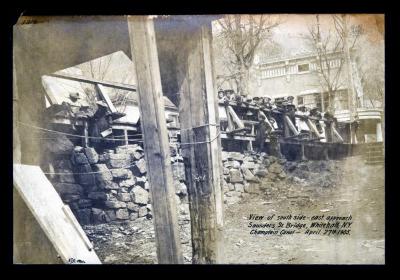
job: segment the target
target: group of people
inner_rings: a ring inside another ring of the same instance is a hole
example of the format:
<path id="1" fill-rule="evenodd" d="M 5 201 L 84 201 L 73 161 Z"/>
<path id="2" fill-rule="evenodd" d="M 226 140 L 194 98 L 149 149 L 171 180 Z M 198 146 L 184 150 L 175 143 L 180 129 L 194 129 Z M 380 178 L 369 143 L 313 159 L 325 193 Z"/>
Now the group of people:
<path id="1" fill-rule="evenodd" d="M 242 96 L 236 93 L 232 90 L 221 90 L 218 92 L 219 102 L 222 103 L 229 104 L 230 102 L 234 102 L 238 105 L 244 105 L 242 106 L 252 105 L 260 108 L 257 118 L 258 118 L 258 123 L 256 126 L 256 139 L 255 137 L 256 152 L 263 152 L 265 141 L 268 137 L 272 139 L 281 136 L 285 128 L 285 122 L 284 117 L 287 116 L 290 120 L 295 128 L 303 135 L 311 135 L 307 120 L 308 116 L 313 117 L 311 121 L 317 129 L 320 135 L 324 135 L 324 126 L 321 121 L 324 118 L 337 124 L 337 120 L 333 115 L 328 112 L 322 113 L 317 107 L 313 108 L 309 108 L 305 106 L 296 107 L 294 103 L 294 97 L 291 96 L 275 98 L 273 101 L 269 96 L 258 97 Z M 282 112 L 282 114 L 272 114 L 270 110 L 276 110 Z"/>

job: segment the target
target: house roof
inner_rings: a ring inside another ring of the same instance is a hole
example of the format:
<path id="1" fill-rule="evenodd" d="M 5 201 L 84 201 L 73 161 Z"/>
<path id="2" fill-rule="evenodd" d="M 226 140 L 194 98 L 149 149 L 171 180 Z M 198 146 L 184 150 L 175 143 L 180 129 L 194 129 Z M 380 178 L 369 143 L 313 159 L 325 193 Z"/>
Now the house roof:
<path id="1" fill-rule="evenodd" d="M 135 69 L 134 64 L 124 52 L 118 51 L 96 59 L 55 72 L 56 75 L 68 75 L 108 82 L 134 86 L 136 85 Z M 73 106 L 87 106 L 93 102 L 100 99 L 93 83 L 79 81 L 58 76 L 44 75 L 42 78 L 42 83 L 46 93 L 46 97 L 50 106 L 54 104 L 61 104 L 65 102 Z M 102 85 L 102 89 L 108 96 L 118 111 L 123 113 L 131 106 L 138 106 L 138 93 L 132 90 L 117 88 L 110 85 Z M 168 98 L 164 96 L 164 103 L 165 107 L 173 110 L 177 110 L 176 106 Z M 77 95 L 78 99 L 70 98 Z"/>

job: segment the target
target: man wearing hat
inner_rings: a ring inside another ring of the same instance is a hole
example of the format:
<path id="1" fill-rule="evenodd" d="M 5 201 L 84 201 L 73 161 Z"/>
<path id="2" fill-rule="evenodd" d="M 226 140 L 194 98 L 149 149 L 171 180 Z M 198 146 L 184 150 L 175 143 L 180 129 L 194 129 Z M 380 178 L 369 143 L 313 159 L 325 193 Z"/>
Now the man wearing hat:
<path id="1" fill-rule="evenodd" d="M 268 124 L 266 121 L 266 118 L 264 114 L 259 114 L 259 117 L 258 115 L 259 122 L 256 126 L 256 135 L 255 139 L 256 151 L 257 153 L 261 153 L 264 152 L 264 145 L 267 137 L 267 133 L 269 133 L 272 129 Z"/>

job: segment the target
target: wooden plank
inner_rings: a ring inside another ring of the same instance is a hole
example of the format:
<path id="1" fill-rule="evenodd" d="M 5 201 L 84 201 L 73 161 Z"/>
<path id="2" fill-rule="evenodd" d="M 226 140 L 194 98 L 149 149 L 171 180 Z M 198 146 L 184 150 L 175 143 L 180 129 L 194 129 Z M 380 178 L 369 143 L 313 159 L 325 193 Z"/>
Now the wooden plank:
<path id="1" fill-rule="evenodd" d="M 13 172 L 14 186 L 17 191 L 56 250 L 61 259 L 65 263 L 74 263 L 97 264 L 101 263 L 95 252 L 91 249 L 93 248 L 74 216 L 70 214 L 66 214 L 64 204 L 54 188 L 42 171 L 39 166 L 13 164 Z"/>
<path id="2" fill-rule="evenodd" d="M 117 111 L 114 105 L 109 97 L 107 93 L 104 89 L 104 86 L 100 84 L 96 84 L 96 88 L 98 89 L 98 92 L 104 101 L 105 101 L 109 108 L 112 113 L 116 113 Z"/>
<path id="3" fill-rule="evenodd" d="M 193 252 L 193 263 L 205 264 L 218 263 L 223 263 L 223 207 L 221 179 L 221 162 L 220 141 L 217 127 L 219 120 L 217 108 L 218 104 L 212 65 L 211 37 L 211 25 L 204 27 L 192 26 L 178 34 L 183 49 L 178 53 L 178 65 L 181 81 L 180 116 L 181 124 L 182 154 L 185 162 L 186 176 L 188 181 L 189 205 L 191 217 L 191 221 Z"/>
<path id="4" fill-rule="evenodd" d="M 244 128 L 244 125 L 242 121 L 237 115 L 236 113 L 231 106 L 227 106 L 227 109 L 229 114 L 232 118 L 232 119 L 236 125 L 240 128 Z"/>
<path id="5" fill-rule="evenodd" d="M 103 85 L 111 87 L 118 89 L 120 89 L 132 91 L 136 91 L 137 87 L 134 85 L 120 83 L 108 81 L 100 80 L 84 76 L 77 75 L 71 74 L 57 74 L 53 73 L 48 75 L 53 77 L 76 81 L 86 83 Z"/>
<path id="6" fill-rule="evenodd" d="M 300 134 L 297 130 L 296 128 L 290 119 L 287 115 L 284 116 L 285 122 L 286 124 L 289 128 L 294 134 L 296 136 Z"/>
<path id="7" fill-rule="evenodd" d="M 163 97 L 153 21 L 146 17 L 136 17 L 128 16 L 128 21 L 129 33 L 132 56 L 134 60 L 138 86 L 138 90 L 139 104 L 144 145 L 145 157 L 148 171 L 147 175 L 149 180 L 153 211 L 158 261 L 161 264 L 174 264 L 183 263 L 178 227 L 175 197 L 175 190 L 173 181 L 168 138 L 164 108 L 163 103 Z"/>

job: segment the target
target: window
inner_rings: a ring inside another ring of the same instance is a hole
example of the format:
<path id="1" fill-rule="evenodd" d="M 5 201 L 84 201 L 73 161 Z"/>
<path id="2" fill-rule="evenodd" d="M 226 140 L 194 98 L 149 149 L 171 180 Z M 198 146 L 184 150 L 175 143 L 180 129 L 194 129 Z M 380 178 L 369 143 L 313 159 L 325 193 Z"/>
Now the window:
<path id="1" fill-rule="evenodd" d="M 298 65 L 298 71 L 299 73 L 304 72 L 308 72 L 309 70 L 309 64 L 302 64 Z"/>
<path id="2" fill-rule="evenodd" d="M 298 106 L 300 106 L 304 104 L 304 98 L 302 96 L 298 96 L 297 99 Z"/>
<path id="3" fill-rule="evenodd" d="M 264 70 L 261 72 L 261 76 L 263 79 L 268 78 L 276 77 L 285 75 L 286 73 L 286 72 L 284 67 L 281 67 L 277 68 L 272 68 Z"/>

